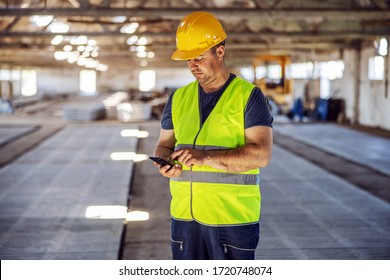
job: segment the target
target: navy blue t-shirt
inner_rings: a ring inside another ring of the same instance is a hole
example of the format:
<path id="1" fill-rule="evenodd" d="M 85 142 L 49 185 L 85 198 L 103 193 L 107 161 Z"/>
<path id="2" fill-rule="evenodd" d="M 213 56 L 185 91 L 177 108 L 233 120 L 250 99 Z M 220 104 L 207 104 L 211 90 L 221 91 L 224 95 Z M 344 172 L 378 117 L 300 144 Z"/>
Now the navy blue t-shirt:
<path id="1" fill-rule="evenodd" d="M 272 128 L 273 118 L 270 113 L 267 100 L 259 87 L 255 87 L 252 91 L 247 103 L 245 110 L 245 129 L 255 126 L 268 126 Z M 216 91 L 211 93 L 205 93 L 199 85 L 199 92 L 201 111 L 201 119 L 202 125 L 217 103 L 219 99 L 227 87 L 237 75 L 231 74 L 229 78 L 223 87 Z M 172 100 L 174 93 L 169 97 L 162 116 L 161 124 L 161 128 L 166 130 L 170 130 L 174 128 L 173 126 L 171 109 L 172 107 Z"/>

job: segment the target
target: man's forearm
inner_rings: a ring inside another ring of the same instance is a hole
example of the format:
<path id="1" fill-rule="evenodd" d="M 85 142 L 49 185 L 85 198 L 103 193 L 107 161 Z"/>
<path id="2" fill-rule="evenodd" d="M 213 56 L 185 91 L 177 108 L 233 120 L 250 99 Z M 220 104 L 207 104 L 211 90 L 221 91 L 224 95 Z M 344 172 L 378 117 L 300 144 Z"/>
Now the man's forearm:
<path id="1" fill-rule="evenodd" d="M 163 146 L 157 146 L 155 149 L 154 154 L 155 156 L 160 157 L 166 159 L 168 159 L 172 153 L 173 152 L 172 148 L 167 147 Z"/>
<path id="2" fill-rule="evenodd" d="M 270 153 L 267 149 L 261 148 L 254 144 L 249 144 L 235 149 L 225 150 L 217 150 L 205 151 L 204 165 L 206 165 L 214 168 L 231 172 L 241 172 L 253 169 L 267 166 L 269 162 L 270 158 Z"/>

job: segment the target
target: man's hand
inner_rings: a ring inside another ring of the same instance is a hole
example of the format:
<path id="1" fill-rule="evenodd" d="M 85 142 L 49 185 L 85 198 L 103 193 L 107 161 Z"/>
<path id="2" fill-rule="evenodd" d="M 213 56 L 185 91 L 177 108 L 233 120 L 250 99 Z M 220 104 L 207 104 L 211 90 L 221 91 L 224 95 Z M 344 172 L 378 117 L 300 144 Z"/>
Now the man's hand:
<path id="1" fill-rule="evenodd" d="M 177 160 L 184 165 L 188 167 L 190 167 L 194 165 L 200 166 L 204 165 L 204 161 L 205 153 L 202 151 L 197 150 L 189 148 L 186 149 L 174 151 L 169 158 Z"/>
<path id="2" fill-rule="evenodd" d="M 161 129 L 159 139 L 154 152 L 154 156 L 161 157 L 167 159 L 170 161 L 174 158 L 170 157 L 170 156 L 174 148 L 176 141 L 175 136 L 173 130 L 167 130 Z M 160 173 L 165 177 L 170 178 L 175 178 L 179 177 L 182 171 L 182 166 L 179 164 L 175 164 L 171 167 L 167 165 L 166 166 L 162 166 L 156 163 L 153 164 L 158 168 Z"/>
<path id="3" fill-rule="evenodd" d="M 175 178 L 179 177 L 182 171 L 182 168 L 180 164 L 175 164 L 172 166 L 167 165 L 161 166 L 160 164 L 156 163 L 153 164 L 158 168 L 158 169 L 161 174 L 165 177 L 170 178 Z"/>
<path id="4" fill-rule="evenodd" d="M 262 126 L 255 126 L 245 130 L 245 145 L 236 148 L 216 150 L 197 150 L 189 148 L 175 151 L 170 155 L 170 159 L 178 160 L 180 163 L 188 167 L 195 166 L 208 166 L 213 168 L 230 172 L 242 172 L 257 168 L 261 168 L 268 165 L 272 154 L 272 130 L 270 127 Z"/>

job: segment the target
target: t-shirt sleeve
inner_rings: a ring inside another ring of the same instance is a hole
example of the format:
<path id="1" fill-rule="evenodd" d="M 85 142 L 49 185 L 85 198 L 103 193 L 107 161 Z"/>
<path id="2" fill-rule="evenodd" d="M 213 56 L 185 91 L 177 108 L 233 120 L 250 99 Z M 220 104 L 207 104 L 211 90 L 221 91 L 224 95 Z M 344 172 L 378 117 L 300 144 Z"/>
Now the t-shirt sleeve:
<path id="1" fill-rule="evenodd" d="M 169 97 L 168 99 L 162 115 L 161 122 L 161 128 L 167 130 L 171 130 L 175 127 L 173 127 L 172 114 L 172 98 L 174 93 L 172 93 Z"/>
<path id="2" fill-rule="evenodd" d="M 260 88 L 255 87 L 252 91 L 245 109 L 245 129 L 255 126 L 267 126 L 272 127 L 273 122 L 273 118 L 270 112 L 267 98 L 264 95 Z"/>

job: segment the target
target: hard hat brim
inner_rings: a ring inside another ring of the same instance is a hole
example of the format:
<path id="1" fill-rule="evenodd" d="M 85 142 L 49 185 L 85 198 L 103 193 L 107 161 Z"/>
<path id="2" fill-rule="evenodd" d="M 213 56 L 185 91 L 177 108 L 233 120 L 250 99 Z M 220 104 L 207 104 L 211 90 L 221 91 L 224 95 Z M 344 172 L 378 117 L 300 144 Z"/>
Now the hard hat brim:
<path id="1" fill-rule="evenodd" d="M 199 56 L 211 48 L 205 48 L 203 49 L 198 49 L 190 51 L 183 51 L 177 50 L 172 54 L 171 59 L 176 60 L 187 60 L 195 58 Z"/>
<path id="2" fill-rule="evenodd" d="M 215 44 L 205 48 L 188 51 L 174 50 L 176 51 L 172 54 L 171 59 L 176 60 L 186 60 L 193 59 L 199 56 L 208 50 L 215 46 L 224 41 L 227 37 L 226 33 L 224 33 L 220 40 L 216 43 Z"/>

